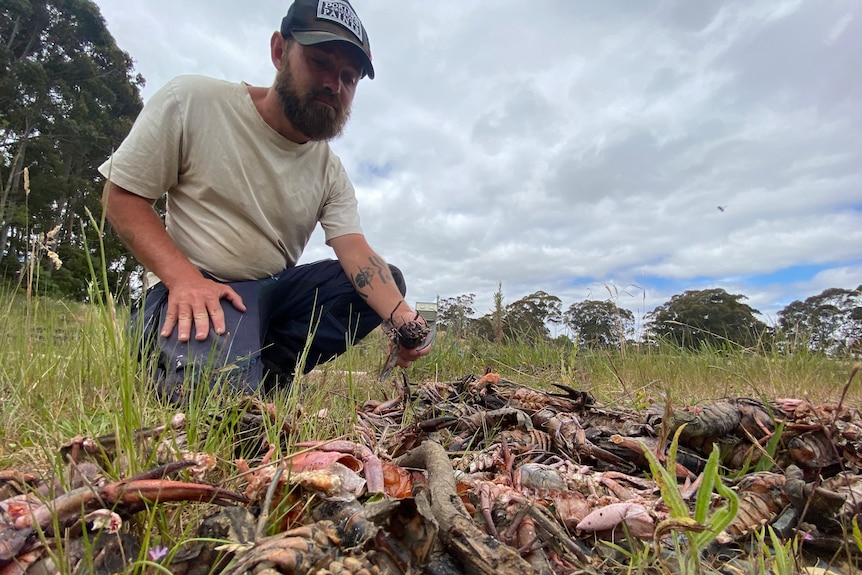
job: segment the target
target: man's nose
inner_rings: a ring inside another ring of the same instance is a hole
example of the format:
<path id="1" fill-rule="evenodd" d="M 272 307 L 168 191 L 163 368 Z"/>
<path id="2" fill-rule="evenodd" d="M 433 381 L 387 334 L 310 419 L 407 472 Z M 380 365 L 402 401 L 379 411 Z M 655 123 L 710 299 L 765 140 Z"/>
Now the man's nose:
<path id="1" fill-rule="evenodd" d="M 323 87 L 331 93 L 335 95 L 339 95 L 342 88 L 342 84 L 340 76 L 337 72 L 327 72 L 324 76 L 324 80 Z"/>

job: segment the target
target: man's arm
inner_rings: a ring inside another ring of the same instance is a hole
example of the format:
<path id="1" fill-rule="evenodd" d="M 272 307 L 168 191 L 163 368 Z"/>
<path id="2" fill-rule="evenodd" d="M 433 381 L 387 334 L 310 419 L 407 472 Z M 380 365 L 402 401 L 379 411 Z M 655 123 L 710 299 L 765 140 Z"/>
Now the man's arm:
<path id="1" fill-rule="evenodd" d="M 201 341 L 207 338 L 211 321 L 215 333 L 222 334 L 225 330 L 225 321 L 220 299 L 227 299 L 237 310 L 246 311 L 240 296 L 230 287 L 208 279 L 183 255 L 168 235 L 160 218 L 153 208 L 153 202 L 108 182 L 103 200 L 106 216 L 116 232 L 138 261 L 158 276 L 168 289 L 168 308 L 165 322 L 160 333 L 163 337 L 168 337 L 176 326 L 180 342 L 189 340 L 193 322 L 197 340 Z"/>
<path id="2" fill-rule="evenodd" d="M 418 314 L 404 300 L 392 276 L 388 265 L 369 245 L 362 234 L 348 234 L 334 238 L 329 242 L 345 272 L 359 294 L 382 319 L 393 321 L 395 327 L 416 319 Z M 407 367 L 414 361 L 430 352 L 430 346 L 418 351 L 413 349 L 401 348 L 399 352 L 398 366 Z"/>

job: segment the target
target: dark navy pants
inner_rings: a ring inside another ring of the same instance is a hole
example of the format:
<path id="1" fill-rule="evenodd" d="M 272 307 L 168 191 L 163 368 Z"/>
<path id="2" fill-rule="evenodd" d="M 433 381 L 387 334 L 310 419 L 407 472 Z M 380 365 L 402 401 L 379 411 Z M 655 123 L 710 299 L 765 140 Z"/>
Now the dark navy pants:
<path id="1" fill-rule="evenodd" d="M 344 352 L 349 346 L 362 339 L 381 323 L 381 319 L 358 294 L 337 260 L 324 260 L 287 269 L 275 276 L 258 280 L 225 283 L 241 296 L 248 311 L 239 313 L 227 300 L 222 300 L 226 326 L 225 334 L 218 336 L 211 327 L 209 337 L 201 342 L 194 340 L 179 342 L 176 329 L 167 339 L 159 335 L 167 308 L 168 289 L 160 283 L 150 289 L 132 312 L 131 327 L 142 334 L 141 354 L 152 363 L 158 395 L 176 403 L 187 400 L 191 385 L 197 385 L 204 376 L 208 386 L 223 380 L 233 391 L 252 393 L 290 383 L 303 353 L 307 349 L 302 368 L 306 372 Z M 393 277 L 403 295 L 406 291 L 402 274 L 396 267 L 390 266 Z"/>

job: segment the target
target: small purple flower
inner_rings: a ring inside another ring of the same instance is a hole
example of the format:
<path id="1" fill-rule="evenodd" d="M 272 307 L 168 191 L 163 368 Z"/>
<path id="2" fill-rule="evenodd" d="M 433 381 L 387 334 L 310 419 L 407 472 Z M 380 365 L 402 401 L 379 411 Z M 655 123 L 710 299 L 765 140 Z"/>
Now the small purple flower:
<path id="1" fill-rule="evenodd" d="M 157 546 L 154 548 L 149 550 L 149 556 L 152 561 L 158 561 L 166 556 L 168 552 L 168 548 L 163 546 Z"/>

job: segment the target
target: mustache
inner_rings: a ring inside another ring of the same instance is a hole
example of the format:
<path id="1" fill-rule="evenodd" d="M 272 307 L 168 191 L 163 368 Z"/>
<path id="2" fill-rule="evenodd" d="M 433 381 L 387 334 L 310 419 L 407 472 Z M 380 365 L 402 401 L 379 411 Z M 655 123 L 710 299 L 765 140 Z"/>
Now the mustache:
<path id="1" fill-rule="evenodd" d="M 336 110 L 341 111 L 341 106 L 338 97 L 333 94 L 329 91 L 324 89 L 320 89 L 318 90 L 314 90 L 311 95 L 313 100 L 320 100 L 335 108 Z"/>
<path id="2" fill-rule="evenodd" d="M 328 90 L 324 89 L 320 90 L 313 90 L 311 93 L 311 100 L 319 100 L 333 107 L 335 111 L 340 117 L 345 111 L 341 105 L 341 100 L 339 100 L 337 96 Z"/>

